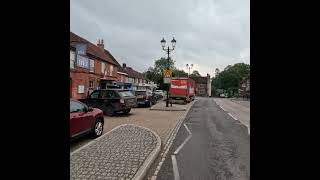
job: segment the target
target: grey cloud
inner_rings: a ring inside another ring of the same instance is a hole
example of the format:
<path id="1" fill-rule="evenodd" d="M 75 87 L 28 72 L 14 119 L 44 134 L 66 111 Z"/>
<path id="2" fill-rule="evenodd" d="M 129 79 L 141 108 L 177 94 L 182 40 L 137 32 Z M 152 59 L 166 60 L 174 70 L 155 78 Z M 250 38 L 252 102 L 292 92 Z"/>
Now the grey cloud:
<path id="1" fill-rule="evenodd" d="M 193 62 L 203 76 L 207 73 L 213 74 L 215 68 L 224 69 L 227 65 L 243 61 L 250 64 L 250 37 L 249 0 L 243 0 L 234 1 L 228 0 L 205 0 L 201 1 L 191 0 L 179 0 L 175 1 L 165 0 L 160 1 L 156 0 L 152 1 L 148 0 L 127 1 L 121 0 L 97 0 L 93 1 L 87 0 L 71 0 L 71 31 L 95 43 L 98 38 L 103 38 L 106 44 L 106 48 L 111 52 L 120 63 L 124 62 L 136 69 L 140 71 L 145 71 L 149 66 L 153 65 L 155 59 L 167 56 L 161 49 L 159 42 L 164 36 L 168 43 L 174 36 L 177 41 L 176 51 L 173 52 L 172 56 L 176 61 L 178 66 Z"/>

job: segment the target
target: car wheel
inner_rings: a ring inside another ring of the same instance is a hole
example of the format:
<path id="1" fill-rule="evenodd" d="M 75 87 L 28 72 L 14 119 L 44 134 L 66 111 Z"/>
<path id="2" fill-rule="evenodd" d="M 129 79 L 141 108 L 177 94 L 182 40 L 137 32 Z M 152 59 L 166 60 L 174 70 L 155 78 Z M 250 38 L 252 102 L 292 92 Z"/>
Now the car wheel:
<path id="1" fill-rule="evenodd" d="M 103 122 L 99 119 L 97 119 L 94 126 L 93 135 L 94 138 L 101 136 L 103 131 Z"/>
<path id="2" fill-rule="evenodd" d="M 124 110 L 124 114 L 126 115 L 132 110 L 130 109 L 126 110 Z"/>

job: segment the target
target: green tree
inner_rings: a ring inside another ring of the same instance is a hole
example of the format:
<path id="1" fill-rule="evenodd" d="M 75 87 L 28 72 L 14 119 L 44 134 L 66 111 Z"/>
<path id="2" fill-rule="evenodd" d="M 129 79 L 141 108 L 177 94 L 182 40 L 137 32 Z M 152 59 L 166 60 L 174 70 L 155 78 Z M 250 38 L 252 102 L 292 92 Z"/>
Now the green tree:
<path id="1" fill-rule="evenodd" d="M 194 70 L 190 75 L 190 77 L 201 77 L 200 73 L 198 72 L 200 71 Z"/>
<path id="2" fill-rule="evenodd" d="M 215 76 L 217 77 L 218 76 L 220 72 L 219 68 L 216 68 L 215 71 Z"/>
<path id="3" fill-rule="evenodd" d="M 163 57 L 155 61 L 154 66 L 154 70 L 156 73 L 163 74 L 163 70 L 167 68 L 168 61 L 167 58 L 163 58 Z M 174 65 L 175 61 L 170 58 L 169 59 L 170 69 L 174 69 Z"/>
<path id="4" fill-rule="evenodd" d="M 163 57 L 155 61 L 154 65 L 153 67 L 149 67 L 147 71 L 145 72 L 144 73 L 145 78 L 154 82 L 159 85 L 160 85 L 159 88 L 162 89 L 167 89 L 168 85 L 163 83 L 163 70 L 167 68 L 168 61 L 167 58 L 163 58 Z M 170 58 L 169 59 L 170 69 L 176 69 L 174 65 L 175 61 Z"/>
<path id="5" fill-rule="evenodd" d="M 175 77 L 188 77 L 188 72 L 187 74 L 184 70 L 174 69 L 172 73 L 172 76 Z"/>
<path id="6" fill-rule="evenodd" d="M 239 84 L 242 79 L 249 76 L 250 72 L 250 65 L 243 63 L 236 63 L 238 64 L 230 65 L 229 65 L 213 79 L 212 83 L 212 87 L 217 90 L 219 89 L 220 90 L 221 89 L 225 91 L 229 94 L 232 95 L 236 94 L 239 88 Z M 219 94 L 217 91 L 215 94 Z"/>

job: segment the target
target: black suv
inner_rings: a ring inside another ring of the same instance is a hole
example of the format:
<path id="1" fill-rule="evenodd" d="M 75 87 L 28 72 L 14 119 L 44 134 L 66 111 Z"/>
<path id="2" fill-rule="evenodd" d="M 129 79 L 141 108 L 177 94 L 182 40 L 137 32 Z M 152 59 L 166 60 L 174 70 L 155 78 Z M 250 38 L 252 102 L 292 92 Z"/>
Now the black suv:
<path id="1" fill-rule="evenodd" d="M 140 105 L 144 105 L 150 107 L 154 104 L 156 104 L 157 100 L 155 96 L 152 92 L 144 90 L 136 90 L 135 93 L 135 95 L 137 99 L 137 104 Z"/>
<path id="2" fill-rule="evenodd" d="M 78 100 L 86 104 L 91 107 L 99 108 L 100 109 L 107 115 L 112 116 L 116 113 L 119 112 L 123 112 L 124 114 L 128 114 L 132 108 L 136 106 L 136 98 L 129 90 L 113 89 L 104 89 L 100 90 L 96 90 L 91 93 L 88 97 L 87 99 L 82 99 Z"/>

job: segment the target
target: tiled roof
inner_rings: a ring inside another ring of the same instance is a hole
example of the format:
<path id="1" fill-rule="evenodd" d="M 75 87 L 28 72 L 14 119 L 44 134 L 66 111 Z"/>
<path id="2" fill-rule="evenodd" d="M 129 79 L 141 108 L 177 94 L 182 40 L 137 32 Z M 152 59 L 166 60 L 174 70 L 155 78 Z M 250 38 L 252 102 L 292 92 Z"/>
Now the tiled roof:
<path id="1" fill-rule="evenodd" d="M 143 74 L 134 70 L 130 67 L 125 67 L 127 68 L 122 68 L 125 70 L 129 77 L 140 78 L 140 79 L 144 79 L 144 78 Z"/>
<path id="2" fill-rule="evenodd" d="M 70 47 L 75 48 L 75 47 L 77 43 L 86 43 L 87 45 L 87 53 L 91 55 L 95 56 L 95 57 L 112 64 L 114 65 L 118 65 L 116 64 L 118 63 L 114 62 L 114 58 L 107 50 L 107 53 L 99 47 L 81 37 L 71 32 L 70 33 Z"/>
<path id="3" fill-rule="evenodd" d="M 110 56 L 115 63 L 116 63 L 118 70 L 118 72 L 127 73 L 123 68 L 118 62 L 111 54 L 109 51 L 105 50 L 104 50 L 106 54 L 110 55 Z"/>

